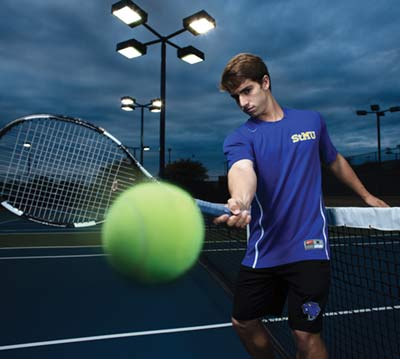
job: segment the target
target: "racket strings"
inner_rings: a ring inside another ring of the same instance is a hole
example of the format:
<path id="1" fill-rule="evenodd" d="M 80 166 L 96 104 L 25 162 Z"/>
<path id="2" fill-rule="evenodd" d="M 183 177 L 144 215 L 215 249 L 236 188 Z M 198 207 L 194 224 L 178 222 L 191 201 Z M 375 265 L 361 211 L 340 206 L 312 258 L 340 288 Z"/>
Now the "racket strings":
<path id="1" fill-rule="evenodd" d="M 4 174 L 3 168 L 1 174 L 4 183 L 2 193 L 6 193 L 10 202 L 17 208 L 36 218 L 45 218 L 51 222 L 62 223 L 74 223 L 96 221 L 101 221 L 110 202 L 121 192 L 136 182 L 142 180 L 146 177 L 135 164 L 113 141 L 88 128 L 65 121 L 51 121 L 47 118 L 40 121 L 26 121 L 9 131 L 8 142 L 12 143 L 12 152 L 7 154 L 12 158 L 5 158 L 4 163 L 10 163 Z M 23 146 L 30 142 L 30 147 Z"/>
<path id="2" fill-rule="evenodd" d="M 102 193 L 105 195 L 101 200 L 104 200 L 103 208 L 97 207 L 97 211 L 96 216 L 100 216 L 100 209 L 103 211 L 109 207 L 109 204 L 113 196 L 113 190 L 116 190 L 117 178 L 121 168 L 121 164 L 123 160 L 116 151 L 108 151 L 108 149 L 104 149 L 102 152 L 102 161 L 109 163 L 114 163 L 109 167 L 107 171 L 101 171 L 102 175 L 100 179 L 100 186 L 102 190 L 97 192 L 97 194 Z M 96 199 L 100 200 L 98 196 Z"/>
<path id="3" fill-rule="evenodd" d="M 26 204 L 24 205 L 26 198 L 29 198 L 29 189 L 27 185 L 23 185 L 29 182 L 30 173 L 32 157 L 31 156 L 31 145 L 30 139 L 35 136 L 30 123 L 24 137 L 23 133 L 18 132 L 18 140 L 22 139 L 22 143 L 17 140 L 16 145 L 14 148 L 13 157 L 15 159 L 17 158 L 16 162 L 15 175 L 12 181 L 13 187 L 16 186 L 16 191 L 15 196 L 18 192 L 21 199 L 22 199 L 20 209 L 25 212 L 26 208 Z M 18 150 L 22 148 L 23 150 L 20 156 Z M 20 167 L 23 171 L 17 171 Z"/>
<path id="4" fill-rule="evenodd" d="M 39 171 L 39 182 L 37 189 L 34 193 L 34 202 L 37 203 L 40 198 L 46 199 L 42 206 L 34 208 L 33 214 L 39 217 L 48 215 L 51 221 L 56 221 L 55 215 L 55 211 L 46 212 L 49 208 L 53 208 L 56 202 L 56 196 L 57 190 L 56 185 L 57 173 L 60 173 L 60 177 L 65 171 L 64 167 L 66 163 L 63 159 L 62 154 L 67 144 L 64 142 L 58 145 L 50 141 L 58 124 L 53 122 L 48 128 L 44 128 L 43 136 L 40 136 L 37 151 L 35 151 L 34 160 L 37 160 L 37 167 Z M 60 206 L 63 207 L 65 203 L 65 199 L 63 197 L 60 201 Z M 52 181 L 46 180 L 50 175 L 53 180 Z M 60 123 L 60 125 L 65 127 L 65 123 Z"/>
<path id="5" fill-rule="evenodd" d="M 34 130 L 31 136 L 29 127 L 26 134 L 32 144 L 29 153 L 31 166 L 34 170 L 29 169 L 29 180 L 25 182 L 25 190 L 21 195 L 19 204 L 19 208 L 33 216 L 38 217 L 48 216 L 49 220 L 53 220 L 54 211 L 47 212 L 54 204 L 56 200 L 54 193 L 56 193 L 56 181 L 62 177 L 63 171 L 62 164 L 66 165 L 61 155 L 64 145 L 51 140 L 57 123 L 49 122 L 47 127 L 34 126 Z M 20 184 L 25 179 L 22 177 Z"/>
<path id="6" fill-rule="evenodd" d="M 39 186 L 41 191 L 37 191 L 35 201 L 36 203 L 39 198 L 45 198 L 46 200 L 42 208 L 36 208 L 40 211 L 36 214 L 41 217 L 47 215 L 51 221 L 57 221 L 56 215 L 57 211 L 50 211 L 49 213 L 45 213 L 49 208 L 53 208 L 58 201 L 58 206 L 61 208 L 65 207 L 67 198 L 57 196 L 57 180 L 63 177 L 67 164 L 66 159 L 63 155 L 68 148 L 68 143 L 67 141 L 57 144 L 52 143 L 48 138 L 52 138 L 54 131 L 58 124 L 54 123 L 54 126 L 51 127 L 51 132 L 48 132 L 46 137 L 47 144 L 52 144 L 46 147 L 46 143 L 41 146 L 39 145 L 37 152 L 40 157 L 38 158 L 39 178 L 42 180 Z M 59 123 L 65 131 L 66 127 L 66 123 Z M 48 179 L 50 173 L 50 182 Z M 61 174 L 59 178 L 57 174 Z"/>
<path id="7" fill-rule="evenodd" d="M 12 168 L 14 167 L 13 164 L 16 164 L 17 160 L 19 163 L 20 159 L 16 159 L 17 150 L 17 144 L 19 141 L 19 137 L 20 133 L 19 132 L 17 138 L 14 142 L 14 146 L 6 146 L 8 145 L 2 146 L 1 157 L 1 167 L 5 169 L 4 174 L 2 174 L 3 179 L 2 177 L 3 184 L 2 189 L 2 193 L 6 193 L 8 192 L 8 188 L 7 184 L 9 183 L 13 183 L 12 174 Z M 12 147 L 11 153 L 7 153 L 10 151 L 11 147 Z M 8 157 L 10 157 L 10 160 L 8 160 Z M 4 140 L 3 143 L 4 145 Z"/>
<path id="8" fill-rule="evenodd" d="M 76 173 L 75 178 L 74 186 L 72 190 L 73 194 L 69 199 L 68 207 L 76 207 L 76 210 L 70 212 L 70 218 L 63 218 L 63 222 L 73 222 L 83 220 L 83 221 L 87 218 L 84 214 L 88 207 L 87 198 L 92 192 L 82 190 L 81 186 L 85 186 L 93 175 L 94 168 L 93 166 L 94 162 L 93 158 L 95 154 L 96 148 L 93 148 L 93 152 L 83 153 L 80 152 L 81 147 L 73 141 L 78 141 L 82 144 L 84 144 L 91 141 L 92 133 L 88 134 L 86 137 L 79 133 L 76 133 L 68 139 L 72 147 L 74 161 L 70 168 L 73 173 Z M 86 172 L 81 171 L 79 168 L 81 166 L 84 168 Z M 85 157 L 81 157 L 82 153 Z"/>
<path id="9" fill-rule="evenodd" d="M 79 197 L 81 194 L 81 184 L 85 182 L 82 176 L 78 176 L 79 172 L 78 169 L 79 161 L 76 160 L 79 159 L 78 147 L 75 142 L 80 136 L 79 132 L 80 128 L 73 126 L 68 126 L 68 123 L 63 124 L 68 127 L 73 127 L 72 131 L 68 131 L 65 127 L 65 139 L 64 141 L 65 145 L 59 152 L 63 165 L 60 173 L 65 174 L 66 180 L 67 181 L 72 184 L 71 194 L 64 195 L 59 198 L 53 197 L 54 205 L 57 201 L 64 210 L 60 213 L 58 219 L 54 218 L 54 221 L 65 222 L 71 222 L 74 216 L 77 212 L 73 204 L 78 202 Z M 90 168 L 85 167 L 89 174 L 90 172 Z M 74 208 L 73 212 L 65 209 Z M 73 173 L 75 177 L 71 177 Z M 80 208 L 77 205 L 76 208 Z"/>
<path id="10" fill-rule="evenodd" d="M 86 157 L 86 166 L 88 167 L 91 174 L 96 174 L 96 187 L 93 186 L 92 191 L 87 191 L 85 196 L 82 197 L 82 202 L 78 202 L 78 207 L 82 209 L 82 216 L 87 218 L 92 209 L 87 206 L 87 203 L 92 201 L 98 204 L 94 209 L 94 215 L 97 219 L 99 215 L 103 215 L 107 207 L 105 206 L 104 201 L 107 196 L 107 184 L 110 183 L 110 173 L 113 166 L 110 166 L 100 171 L 102 164 L 107 163 L 115 163 L 116 159 L 116 152 L 111 149 L 105 141 L 95 141 L 91 155 Z M 80 219 L 76 218 L 73 220 L 77 221 Z M 101 139 L 103 138 L 96 136 Z"/>

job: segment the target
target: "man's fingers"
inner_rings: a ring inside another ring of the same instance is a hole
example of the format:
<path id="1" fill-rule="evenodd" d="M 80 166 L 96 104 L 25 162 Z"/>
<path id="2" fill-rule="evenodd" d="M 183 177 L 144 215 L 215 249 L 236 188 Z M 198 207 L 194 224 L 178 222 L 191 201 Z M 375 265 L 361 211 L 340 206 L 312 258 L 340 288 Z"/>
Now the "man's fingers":
<path id="1" fill-rule="evenodd" d="M 228 201 L 228 207 L 231 212 L 231 215 L 223 215 L 218 217 L 213 220 L 213 223 L 216 224 L 226 223 L 226 225 L 230 227 L 243 228 L 250 223 L 251 217 L 249 211 L 243 208 L 243 204 L 239 201 L 231 197 Z"/>
<path id="2" fill-rule="evenodd" d="M 226 223 L 227 223 L 227 225 L 232 227 L 243 228 L 249 223 L 251 218 L 249 212 L 247 211 L 241 211 L 239 214 L 230 216 Z"/>
<path id="3" fill-rule="evenodd" d="M 230 217 L 229 215 L 225 214 L 224 215 L 214 218 L 213 223 L 215 224 L 219 224 L 227 222 Z"/>

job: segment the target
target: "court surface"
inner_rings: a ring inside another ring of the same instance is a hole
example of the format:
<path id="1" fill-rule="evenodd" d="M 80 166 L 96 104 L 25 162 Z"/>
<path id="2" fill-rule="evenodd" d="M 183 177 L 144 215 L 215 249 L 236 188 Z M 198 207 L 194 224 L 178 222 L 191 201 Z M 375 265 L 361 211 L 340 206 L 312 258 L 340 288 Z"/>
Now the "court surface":
<path id="1" fill-rule="evenodd" d="M 201 265 L 197 265 L 185 276 L 177 281 L 167 285 L 148 287 L 125 281 L 110 269 L 99 245 L 99 226 L 86 231 L 62 230 L 22 220 L 4 211 L 0 211 L 0 271 L 1 291 L 0 302 L 2 313 L 0 332 L 0 357 L 4 359 L 35 358 L 64 358 L 79 357 L 102 358 L 158 358 L 162 357 L 181 358 L 248 358 L 230 324 L 231 303 L 228 296 Z"/>
<path id="2" fill-rule="evenodd" d="M 0 302 L 3 314 L 0 329 L 0 358 L 67 357 L 84 353 L 96 358 L 105 358 L 112 355 L 118 358 L 152 358 L 164 356 L 178 358 L 248 358 L 230 324 L 231 300 L 221 286 L 221 279 L 228 291 L 245 250 L 246 239 L 238 231 L 209 227 L 207 238 L 203 251 L 203 262 L 210 269 L 215 269 L 213 278 L 199 263 L 184 277 L 173 283 L 161 286 L 145 287 L 123 280 L 110 269 L 99 245 L 99 226 L 84 230 L 62 230 L 22 220 L 4 211 L 0 211 L 0 279 L 2 284 Z M 332 266 L 332 283 L 329 301 L 325 315 L 323 336 L 332 358 L 399 358 L 400 313 L 398 272 L 399 266 L 399 232 L 379 234 L 372 231 L 367 235 L 364 228 L 344 235 L 342 228 L 338 228 L 335 236 L 331 236 Z M 281 318 L 270 318 L 267 325 L 287 353 L 286 357 L 294 357 L 295 350 L 285 314 Z"/>

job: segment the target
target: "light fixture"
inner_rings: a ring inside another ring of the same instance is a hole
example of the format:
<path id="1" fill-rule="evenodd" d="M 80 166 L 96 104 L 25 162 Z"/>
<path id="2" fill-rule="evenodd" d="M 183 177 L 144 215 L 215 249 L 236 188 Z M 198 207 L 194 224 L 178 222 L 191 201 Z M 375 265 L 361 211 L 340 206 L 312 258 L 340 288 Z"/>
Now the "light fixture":
<path id="1" fill-rule="evenodd" d="M 135 107 L 131 105 L 121 105 L 121 109 L 125 111 L 131 111 L 135 110 Z"/>
<path id="2" fill-rule="evenodd" d="M 381 157 L 381 146 L 380 125 L 380 118 L 385 116 L 386 111 L 387 112 L 396 112 L 400 111 L 400 106 L 394 106 L 384 110 L 380 110 L 380 106 L 377 104 L 371 104 L 370 107 L 371 111 L 362 110 L 358 110 L 357 109 L 356 114 L 360 116 L 364 116 L 368 114 L 375 114 L 376 116 L 377 130 L 377 146 L 378 162 L 380 166 L 382 162 Z"/>
<path id="3" fill-rule="evenodd" d="M 215 19 L 210 16 L 206 11 L 202 10 L 184 19 L 183 20 L 183 24 L 184 28 L 190 32 L 195 35 L 203 34 L 216 27 L 216 23 Z"/>
<path id="4" fill-rule="evenodd" d="M 167 44 L 179 49 L 180 47 L 170 41 L 173 37 L 188 31 L 195 35 L 203 34 L 216 27 L 216 20 L 203 10 L 183 19 L 183 28 L 166 36 L 161 35 L 147 23 L 147 14 L 130 0 L 121 0 L 112 6 L 112 13 L 117 16 L 132 27 L 142 24 L 158 39 L 142 43 L 132 39 L 124 42 L 117 45 L 117 51 L 123 55 L 130 59 L 146 54 L 147 50 L 147 46 L 160 43 L 161 45 L 161 67 L 160 96 L 162 103 L 160 107 L 156 106 L 146 106 L 152 112 L 160 112 L 160 132 L 159 136 L 160 140 L 159 155 L 159 177 L 163 179 L 165 164 L 165 140 L 166 118 L 166 48 Z M 178 51 L 178 57 L 187 62 L 193 64 L 204 60 L 204 54 L 200 51 L 190 46 Z M 137 103 L 135 107 L 140 107 Z M 141 149 L 142 154 L 144 149 Z"/>
<path id="5" fill-rule="evenodd" d="M 157 99 L 159 98 L 151 100 L 150 111 L 154 113 L 159 112 L 161 112 L 162 103 L 161 99 Z"/>
<path id="6" fill-rule="evenodd" d="M 125 97 L 121 97 L 121 104 L 126 106 L 129 105 L 135 105 L 136 101 L 135 98 L 133 98 L 129 96 L 123 96 Z"/>
<path id="7" fill-rule="evenodd" d="M 205 55 L 204 57 L 204 53 L 197 49 L 192 46 L 188 46 L 183 48 L 178 49 L 177 54 L 178 57 L 182 60 L 190 64 L 193 64 L 204 61 Z"/>
<path id="8" fill-rule="evenodd" d="M 23 147 L 27 148 L 31 148 L 31 146 L 32 146 L 30 142 L 25 142 L 23 145 Z"/>
<path id="9" fill-rule="evenodd" d="M 140 56 L 145 55 L 147 51 L 147 46 L 142 43 L 134 39 L 131 39 L 126 41 L 118 43 L 116 47 L 116 51 L 118 52 L 129 59 Z"/>
<path id="10" fill-rule="evenodd" d="M 150 151 L 151 148 L 148 146 L 143 146 L 143 151 Z"/>
<path id="11" fill-rule="evenodd" d="M 161 108 L 162 104 L 162 103 L 161 99 L 157 98 L 152 100 L 151 101 L 151 106 L 156 107 L 157 107 Z"/>
<path id="12" fill-rule="evenodd" d="M 112 5 L 112 9 L 111 10 L 112 14 L 131 27 L 134 27 L 143 24 L 147 22 L 148 14 L 130 0 L 122 0 Z"/>

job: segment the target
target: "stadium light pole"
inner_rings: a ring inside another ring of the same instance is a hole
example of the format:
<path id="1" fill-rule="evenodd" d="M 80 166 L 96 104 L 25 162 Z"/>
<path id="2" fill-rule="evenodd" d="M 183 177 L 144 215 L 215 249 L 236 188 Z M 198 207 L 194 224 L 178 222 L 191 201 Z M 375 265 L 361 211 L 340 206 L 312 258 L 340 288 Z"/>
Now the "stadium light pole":
<path id="1" fill-rule="evenodd" d="M 121 98 L 121 109 L 125 111 L 132 111 L 137 108 L 141 108 L 141 123 L 140 146 L 140 162 L 143 166 L 144 160 L 143 152 L 148 150 L 148 146 L 144 146 L 144 109 L 147 108 L 151 112 L 160 112 L 162 107 L 160 99 L 154 99 L 149 103 L 145 104 L 141 104 L 137 103 L 135 98 L 129 96 L 125 96 Z M 134 147 L 134 155 L 136 159 L 136 152 Z"/>
<path id="2" fill-rule="evenodd" d="M 160 114 L 160 142 L 159 177 L 164 177 L 165 159 L 166 97 L 166 48 L 167 44 L 177 49 L 177 56 L 184 61 L 193 64 L 203 61 L 205 58 L 204 53 L 192 46 L 180 47 L 169 40 L 187 30 L 196 36 L 207 32 L 216 27 L 216 21 L 206 11 L 202 10 L 190 16 L 183 19 L 183 28 L 164 37 L 147 24 L 148 14 L 130 0 L 122 0 L 112 5 L 112 14 L 116 16 L 132 28 L 137 26 L 142 25 L 158 38 L 157 39 L 146 43 L 142 43 L 134 39 L 131 39 L 117 44 L 116 51 L 129 59 L 140 56 L 145 55 L 147 51 L 147 47 L 154 44 L 161 43 L 161 68 L 160 95 L 162 103 Z"/>
<path id="3" fill-rule="evenodd" d="M 143 149 L 143 151 L 150 151 L 150 147 L 148 146 L 145 146 L 141 147 L 127 147 L 130 148 L 133 150 L 133 154 L 136 159 L 136 151 L 139 150 Z"/>
<path id="4" fill-rule="evenodd" d="M 368 114 L 376 114 L 377 133 L 378 155 L 378 162 L 380 166 L 381 164 L 381 145 L 380 124 L 380 118 L 384 116 L 385 116 L 385 112 L 396 112 L 400 111 L 400 106 L 394 106 L 384 110 L 380 110 L 380 106 L 378 104 L 374 104 L 370 106 L 371 111 L 361 110 L 357 110 L 356 113 L 359 116 L 364 116 Z"/>

